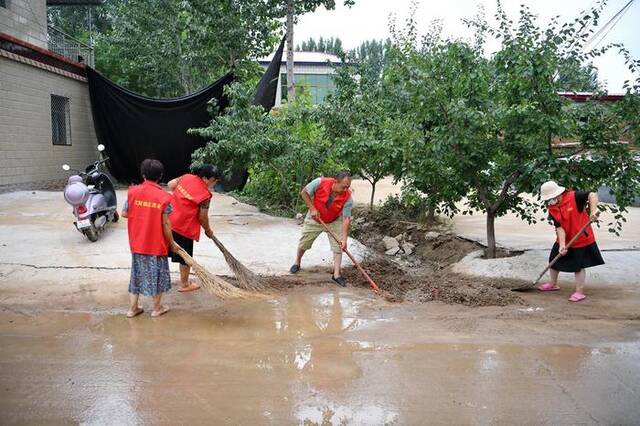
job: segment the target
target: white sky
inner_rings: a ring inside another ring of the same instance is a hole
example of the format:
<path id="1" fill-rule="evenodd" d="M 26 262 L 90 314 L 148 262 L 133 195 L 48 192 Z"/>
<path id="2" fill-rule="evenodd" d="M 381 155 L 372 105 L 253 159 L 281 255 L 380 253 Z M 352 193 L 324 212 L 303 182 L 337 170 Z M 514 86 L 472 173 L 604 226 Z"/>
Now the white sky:
<path id="1" fill-rule="evenodd" d="M 390 15 L 395 14 L 397 18 L 397 28 L 403 28 L 412 0 L 356 0 L 356 5 L 351 8 L 344 7 L 341 0 L 336 0 L 337 5 L 336 10 L 330 11 L 320 8 L 315 12 L 300 17 L 294 31 L 294 43 L 298 44 L 310 37 L 339 37 L 347 50 L 355 47 L 363 41 L 373 39 L 383 39 L 389 37 L 388 24 Z M 430 0 L 419 0 L 416 15 L 416 19 L 421 29 L 426 29 L 433 20 L 438 19 L 442 21 L 444 35 L 467 38 L 471 35 L 470 30 L 461 22 L 462 18 L 471 17 L 476 13 L 478 6 L 483 5 L 487 19 L 492 19 L 496 9 L 496 0 L 451 0 L 447 2 Z M 596 2 L 592 0 L 502 0 L 503 6 L 512 19 L 517 19 L 520 4 L 525 3 L 535 13 L 539 15 L 540 22 L 547 22 L 552 16 L 559 15 L 561 22 L 571 21 L 583 10 L 591 7 Z M 640 58 L 640 7 L 640 1 L 636 0 L 615 27 L 599 46 L 612 42 L 623 42 L 635 58 Z M 599 71 L 599 77 L 606 85 L 610 92 L 621 92 L 623 81 L 632 77 L 623 60 L 617 53 L 610 52 L 593 62 Z M 610 0 L 599 23 L 601 27 L 626 4 L 628 0 Z"/>

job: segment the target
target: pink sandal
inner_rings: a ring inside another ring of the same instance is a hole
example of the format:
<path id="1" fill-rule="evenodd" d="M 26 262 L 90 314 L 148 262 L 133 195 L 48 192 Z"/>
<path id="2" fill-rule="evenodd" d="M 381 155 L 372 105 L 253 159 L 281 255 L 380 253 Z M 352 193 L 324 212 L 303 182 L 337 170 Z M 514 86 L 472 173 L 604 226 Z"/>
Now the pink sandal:
<path id="1" fill-rule="evenodd" d="M 540 291 L 555 291 L 560 290 L 560 287 L 549 282 L 542 284 L 536 288 Z"/>
<path id="2" fill-rule="evenodd" d="M 571 302 L 578 302 L 583 300 L 587 297 L 582 293 L 578 292 L 574 292 L 570 297 L 568 300 Z"/>

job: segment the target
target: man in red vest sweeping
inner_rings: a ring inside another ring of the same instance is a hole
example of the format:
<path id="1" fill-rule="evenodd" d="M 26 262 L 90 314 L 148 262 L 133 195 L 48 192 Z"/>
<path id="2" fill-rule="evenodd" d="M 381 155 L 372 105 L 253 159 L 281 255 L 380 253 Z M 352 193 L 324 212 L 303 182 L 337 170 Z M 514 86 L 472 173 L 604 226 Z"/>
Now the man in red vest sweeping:
<path id="1" fill-rule="evenodd" d="M 568 240 L 572 239 L 586 223 L 597 220 L 597 212 L 598 198 L 596 193 L 592 192 L 575 191 L 567 190 L 553 181 L 548 181 L 541 186 L 541 197 L 548 205 L 550 220 L 554 223 L 557 238 L 553 246 L 549 257 L 550 261 L 559 254 L 563 256 L 549 269 L 551 281 L 538 286 L 539 291 L 556 291 L 560 289 L 557 283 L 559 272 L 571 272 L 575 274 L 575 292 L 570 296 L 569 301 L 578 302 L 585 299 L 584 286 L 586 275 L 585 268 L 604 264 L 591 225 L 587 226 L 570 248 L 566 246 Z M 587 203 L 590 207 L 587 213 Z"/>
<path id="2" fill-rule="evenodd" d="M 222 180 L 223 176 L 217 167 L 210 165 L 203 165 L 193 172 L 172 180 L 168 184 L 168 188 L 173 192 L 172 201 L 173 212 L 170 218 L 174 241 L 179 245 L 192 257 L 194 241 L 199 241 L 202 226 L 207 237 L 211 238 L 213 234 L 208 215 L 212 194 L 209 189 L 214 187 L 218 181 Z M 181 285 L 178 292 L 186 292 L 199 289 L 200 285 L 189 280 L 190 268 L 178 254 L 171 253 L 172 262 L 180 264 L 180 273 Z"/>
<path id="3" fill-rule="evenodd" d="M 290 268 L 290 273 L 297 273 L 300 269 L 301 260 L 305 252 L 312 247 L 313 243 L 320 234 L 325 231 L 319 220 L 320 219 L 337 235 L 343 237 L 339 245 L 331 236 L 329 239 L 334 256 L 334 270 L 331 279 L 337 284 L 344 287 L 347 281 L 341 274 L 342 251 L 347 245 L 353 202 L 350 189 L 351 181 L 351 175 L 347 172 L 341 172 L 332 178 L 318 178 L 309 183 L 300 193 L 302 198 L 308 207 L 308 212 L 305 219 L 298 247 L 296 261 Z"/>

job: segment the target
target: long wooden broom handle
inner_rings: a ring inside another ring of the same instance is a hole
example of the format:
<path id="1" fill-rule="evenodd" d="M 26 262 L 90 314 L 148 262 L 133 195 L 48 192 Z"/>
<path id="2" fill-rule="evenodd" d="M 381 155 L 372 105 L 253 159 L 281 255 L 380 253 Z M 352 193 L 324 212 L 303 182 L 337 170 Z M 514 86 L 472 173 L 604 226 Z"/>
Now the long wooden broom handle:
<path id="1" fill-rule="evenodd" d="M 571 239 L 566 245 L 567 250 L 572 245 L 578 238 L 586 229 L 592 222 L 592 220 L 587 221 L 581 228 Z M 562 254 L 558 253 L 541 273 L 538 277 L 534 282 L 534 286 L 542 277 L 562 256 Z M 596 216 L 599 216 L 600 212 L 596 212 Z"/>
<path id="2" fill-rule="evenodd" d="M 346 247 L 343 250 L 351 260 L 357 268 L 367 280 L 372 288 L 376 291 L 381 291 L 377 285 L 348 250 Z M 319 223 L 321 223 L 324 228 L 340 246 L 340 240 L 335 234 L 325 223 L 319 216 L 318 218 Z"/>

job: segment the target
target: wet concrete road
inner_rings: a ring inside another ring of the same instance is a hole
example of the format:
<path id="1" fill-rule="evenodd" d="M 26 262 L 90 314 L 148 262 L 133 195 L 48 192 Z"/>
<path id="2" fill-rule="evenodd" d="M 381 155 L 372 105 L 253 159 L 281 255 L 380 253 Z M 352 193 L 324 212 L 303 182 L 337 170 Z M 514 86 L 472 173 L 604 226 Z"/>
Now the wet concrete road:
<path id="1" fill-rule="evenodd" d="M 197 312 L 175 310 L 157 320 L 145 315 L 132 320 L 103 311 L 97 313 L 12 311 L 4 307 L 0 313 L 0 424 L 13 424 L 493 424 L 637 424 L 640 417 L 640 347 L 637 323 L 623 329 L 615 339 L 597 341 L 567 336 L 568 343 L 560 336 L 530 339 L 523 333 L 516 338 L 504 332 L 509 323 L 483 321 L 500 310 L 502 316 L 527 311 L 522 307 L 478 309 L 458 308 L 458 313 L 443 305 L 390 305 L 372 297 L 368 291 L 325 287 L 294 288 L 287 295 L 268 300 L 236 302 Z M 464 317 L 464 312 L 474 312 L 468 321 L 480 321 L 483 332 L 458 320 L 458 326 L 447 331 L 436 322 Z"/>

